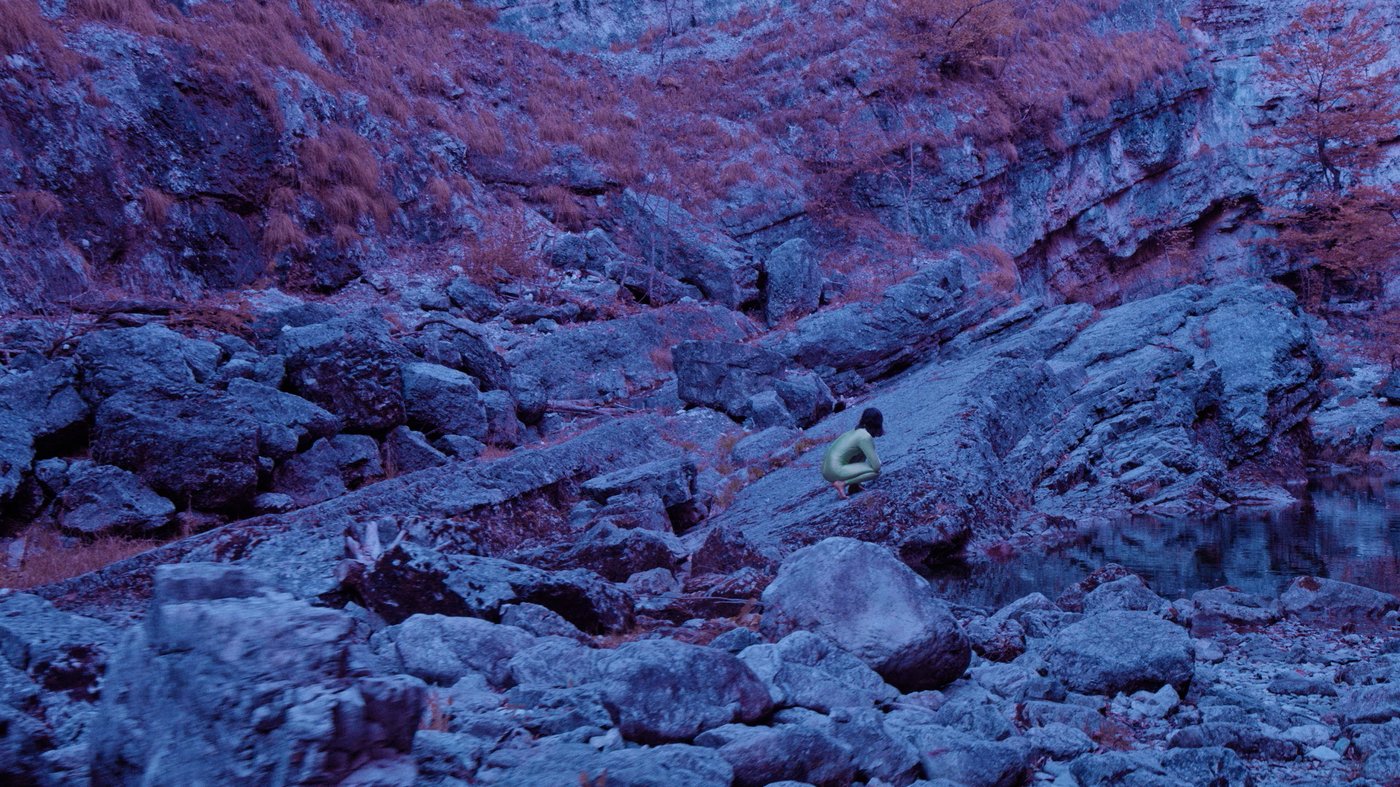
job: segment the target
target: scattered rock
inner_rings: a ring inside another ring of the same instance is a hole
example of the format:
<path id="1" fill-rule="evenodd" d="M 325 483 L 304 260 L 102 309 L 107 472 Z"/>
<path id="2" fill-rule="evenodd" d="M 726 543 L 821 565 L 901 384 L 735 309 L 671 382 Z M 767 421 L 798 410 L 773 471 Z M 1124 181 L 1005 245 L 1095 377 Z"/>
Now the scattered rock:
<path id="1" fill-rule="evenodd" d="M 828 640 L 810 632 L 798 630 L 790 634 L 775 644 L 755 644 L 738 655 L 758 677 L 770 686 L 774 703 L 779 706 L 801 706 L 824 712 L 840 707 L 871 707 L 895 700 L 899 695 L 898 691 L 886 683 L 862 661 L 839 649 Z"/>
<path id="2" fill-rule="evenodd" d="M 851 747 L 822 730 L 796 725 L 783 725 L 771 727 L 748 727 L 736 724 L 730 724 L 703 732 L 694 739 L 697 745 L 715 748 L 734 769 L 734 784 L 738 787 L 760 787 L 784 780 L 790 780 L 822 787 L 836 787 L 850 784 L 855 774 Z"/>
<path id="3" fill-rule="evenodd" d="M 1357 585 L 1324 578 L 1307 576 L 1296 578 L 1279 597 L 1280 610 L 1286 615 L 1311 622 L 1333 625 L 1377 623 L 1387 612 L 1400 608 L 1400 600 L 1393 595 Z"/>
<path id="4" fill-rule="evenodd" d="M 288 382 L 294 392 L 340 417 L 348 429 L 383 433 L 405 422 L 404 403 L 400 366 L 408 353 L 388 339 L 386 326 L 381 321 L 365 316 L 355 316 L 284 330 L 278 338 L 278 350 L 286 359 Z"/>
<path id="5" fill-rule="evenodd" d="M 455 434 L 480 440 L 486 437 L 488 428 L 485 408 L 481 401 L 476 381 L 466 374 L 447 367 L 428 363 L 409 363 L 402 369 L 404 406 L 409 425 L 432 435 Z"/>

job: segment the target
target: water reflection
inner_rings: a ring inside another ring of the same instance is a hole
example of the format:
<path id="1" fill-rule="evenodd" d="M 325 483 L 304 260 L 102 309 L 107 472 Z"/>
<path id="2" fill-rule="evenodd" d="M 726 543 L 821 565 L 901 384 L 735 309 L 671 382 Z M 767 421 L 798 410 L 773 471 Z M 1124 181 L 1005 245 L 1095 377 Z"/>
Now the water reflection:
<path id="1" fill-rule="evenodd" d="M 1342 476 L 1312 479 L 1303 503 L 1283 511 L 1235 511 L 1203 518 L 1169 518 L 1137 516 L 1082 529 L 1077 538 L 1047 554 L 1018 554 L 1004 560 L 980 561 L 970 567 L 953 567 L 927 575 L 944 597 L 971 605 L 996 607 L 1037 590 L 1052 598 L 1089 572 L 1107 562 L 1117 562 L 1141 575 L 1155 591 L 1168 598 L 1184 597 L 1202 589 L 1230 584 L 1246 591 L 1272 596 L 1296 575 L 1312 573 L 1400 594 L 1400 478 Z"/>

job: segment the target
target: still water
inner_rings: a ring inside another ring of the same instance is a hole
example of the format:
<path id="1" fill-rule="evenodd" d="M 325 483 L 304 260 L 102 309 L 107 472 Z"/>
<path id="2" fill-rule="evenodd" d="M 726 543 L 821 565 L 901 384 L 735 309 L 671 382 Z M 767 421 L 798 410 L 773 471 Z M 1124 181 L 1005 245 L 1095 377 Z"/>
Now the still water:
<path id="1" fill-rule="evenodd" d="M 1119 563 L 1143 577 L 1156 592 L 1169 599 L 1186 597 L 1198 590 L 1225 585 L 1264 595 L 1274 595 L 1296 576 L 1306 574 L 1337 579 L 1400 594 L 1400 477 L 1343 477 L 1313 478 L 1300 504 L 1278 511 L 1241 510 L 1206 517 L 1176 518 L 1137 516 L 1082 529 L 1077 536 L 1049 552 L 1016 554 L 1004 559 L 980 559 L 966 568 L 926 574 L 945 599 L 975 606 L 997 607 L 1037 590 L 1052 598 L 1105 562 Z"/>

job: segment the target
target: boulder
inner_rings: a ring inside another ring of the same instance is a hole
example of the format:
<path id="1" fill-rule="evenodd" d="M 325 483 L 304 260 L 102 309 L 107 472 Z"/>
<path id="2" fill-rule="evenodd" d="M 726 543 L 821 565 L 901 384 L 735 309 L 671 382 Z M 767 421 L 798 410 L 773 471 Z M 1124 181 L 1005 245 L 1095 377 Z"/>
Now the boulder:
<path id="1" fill-rule="evenodd" d="M 160 387 L 181 387 L 204 383 L 213 376 L 223 352 L 215 343 L 186 338 L 164 326 L 154 324 L 139 327 L 114 329 L 87 334 L 77 342 L 74 355 L 81 374 L 81 391 L 84 398 L 95 405 L 124 390 Z"/>
<path id="2" fill-rule="evenodd" d="M 340 496 L 384 474 L 378 445 L 373 438 L 363 435 L 337 435 L 331 438 L 322 438 L 316 441 L 309 450 L 286 461 L 274 472 L 273 485 L 276 490 L 292 497 L 297 506 L 307 506 Z"/>
<path id="3" fill-rule="evenodd" d="M 404 406 L 409 425 L 430 435 L 455 434 L 480 440 L 486 437 L 488 423 L 476 381 L 469 375 L 441 365 L 426 363 L 409 363 L 402 368 Z"/>
<path id="4" fill-rule="evenodd" d="M 1141 578 L 1136 575 L 1129 575 L 1099 585 L 1084 596 L 1083 603 L 1083 611 L 1087 616 L 1106 611 L 1119 610 L 1142 611 L 1159 613 L 1169 605 L 1167 601 L 1148 588 Z"/>
<path id="5" fill-rule="evenodd" d="M 416 767 L 409 751 L 425 704 L 426 688 L 418 678 L 373 676 L 358 655 L 352 618 L 339 610 L 314 607 L 278 593 L 264 593 L 254 596 L 183 601 L 155 605 L 142 623 L 132 628 L 110 664 L 91 737 L 93 782 L 107 784 L 183 785 L 221 781 L 229 783 L 368 783 L 406 786 L 415 783 Z M 163 575 L 157 574 L 157 596 Z"/>
<path id="6" fill-rule="evenodd" d="M 531 602 L 557 612 L 577 628 L 590 633 L 622 630 L 631 627 L 633 602 L 629 592 L 586 570 L 548 571 L 500 559 L 471 555 L 449 555 L 407 541 L 386 553 L 364 577 L 360 589 L 368 607 L 392 624 L 401 622 L 416 613 L 497 619 L 504 604 Z"/>
<path id="7" fill-rule="evenodd" d="M 1259 596 L 1228 587 L 1220 587 L 1196 592 L 1192 597 L 1192 610 L 1189 617 L 1192 630 L 1210 631 L 1225 625 L 1248 625 L 1261 626 L 1270 624 L 1278 619 L 1279 613 L 1271 602 Z"/>
<path id="8" fill-rule="evenodd" d="M 536 644 L 536 637 L 513 626 L 497 624 L 476 618 L 415 614 L 402 623 L 387 628 L 375 635 L 376 649 L 391 648 L 404 672 L 434 684 L 451 685 L 470 673 L 480 673 L 490 685 L 499 689 L 507 685 L 509 676 L 508 663 L 515 654 Z"/>
<path id="9" fill-rule="evenodd" d="M 843 787 L 850 784 L 855 774 L 852 748 L 824 730 L 797 725 L 783 725 L 771 727 L 752 727 L 736 724 L 728 724 L 702 733 L 695 738 L 696 745 L 714 748 L 734 768 L 734 787 L 761 787 L 786 780 L 824 787 Z"/>
<path id="10" fill-rule="evenodd" d="M 768 713 L 772 705 L 767 686 L 741 661 L 729 653 L 665 639 L 630 642 L 600 657 L 599 686 L 624 738 L 638 742 L 655 743 L 690 740 L 702 731 L 733 722 L 754 722 Z"/>
<path id="11" fill-rule="evenodd" d="M 0 413 L 7 413 L 24 424 L 23 428 L 13 427 L 18 432 L 27 432 L 34 442 L 43 446 L 52 445 L 60 447 L 81 442 L 92 409 L 79 393 L 78 368 L 70 360 L 55 360 L 24 371 L 0 375 Z M 18 433 L 12 433 L 12 439 L 18 438 Z"/>
<path id="12" fill-rule="evenodd" d="M 770 252 L 764 264 L 766 282 L 765 289 L 765 319 L 770 327 L 790 317 L 802 317 L 816 310 L 820 301 L 822 282 L 820 267 L 815 248 L 805 239 L 795 238 L 783 243 Z"/>
<path id="13" fill-rule="evenodd" d="M 701 223 L 680 205 L 654 194 L 639 194 L 629 189 L 624 192 L 620 202 L 623 221 L 631 235 L 652 250 L 646 263 L 682 282 L 698 288 L 709 300 L 734 310 L 756 299 L 758 273 L 756 264 L 738 243 L 720 231 Z"/>
<path id="14" fill-rule="evenodd" d="M 226 390 L 230 398 L 239 404 L 257 425 L 259 454 L 279 461 L 288 458 L 317 439 L 331 437 L 340 430 L 340 420 L 334 415 L 309 401 L 254 381 L 239 378 L 230 381 Z"/>
<path id="15" fill-rule="evenodd" d="M 1009 787 L 1023 783 L 1032 766 L 1033 749 L 1025 739 L 1014 739 L 1003 741 L 991 741 L 968 735 L 964 731 L 934 724 L 912 727 L 905 732 L 919 753 L 925 777 L 932 780 L 947 779 L 951 782 L 969 787 Z"/>
<path id="16" fill-rule="evenodd" d="M 450 461 L 446 455 L 431 445 L 423 434 L 412 430 L 406 426 L 402 425 L 392 430 L 386 435 L 383 445 L 383 463 L 387 473 L 393 475 L 408 473 L 442 465 Z"/>
<path id="17" fill-rule="evenodd" d="M 1278 599 L 1281 612 L 1285 615 L 1306 621 L 1334 626 L 1379 623 L 1387 612 L 1400 608 L 1400 599 L 1393 595 L 1361 586 L 1319 577 L 1305 576 L 1294 579 Z"/>
<path id="18" fill-rule="evenodd" d="M 564 544 L 517 556 L 524 562 L 547 568 L 584 568 L 595 572 L 612 582 L 624 582 L 634 574 L 658 568 L 675 571 L 687 555 L 678 538 L 670 533 L 641 529 L 623 529 L 605 521 L 591 526 L 570 545 Z"/>
<path id="19" fill-rule="evenodd" d="M 486 320 L 500 312 L 501 302 L 492 291 L 473 282 L 467 276 L 458 276 L 447 286 L 447 294 L 452 304 L 461 311 L 467 319 L 478 322 Z"/>
<path id="20" fill-rule="evenodd" d="M 175 505 L 143 484 L 135 474 L 109 465 L 92 465 L 70 472 L 66 486 L 57 498 L 57 516 L 60 527 L 67 531 L 90 536 L 106 535 L 111 533 L 142 534 L 161 529 L 171 522 L 175 513 Z"/>
<path id="21" fill-rule="evenodd" d="M 239 402 L 221 393 L 192 388 L 126 390 L 105 400 L 97 409 L 91 454 L 96 461 L 135 472 L 152 488 L 176 502 L 207 510 L 234 507 L 248 502 L 256 491 L 259 462 L 259 427 Z"/>
<path id="22" fill-rule="evenodd" d="M 677 380 L 679 397 L 687 404 L 714 408 L 737 418 L 745 417 L 750 397 L 774 387 L 777 378 L 786 367 L 786 360 L 779 353 L 731 341 L 691 340 L 682 342 L 672 350 L 672 361 Z"/>
<path id="23" fill-rule="evenodd" d="M 776 578 L 763 592 L 764 613 L 761 626 L 766 635 L 777 639 L 798 630 L 808 630 L 832 640 L 837 646 L 861 659 L 894 686 L 906 692 L 938 687 L 960 677 L 970 661 L 970 646 L 945 603 L 934 597 L 928 583 L 881 546 L 836 536 L 792 553 L 780 567 Z"/>
<path id="24" fill-rule="evenodd" d="M 389 339 L 385 324 L 380 320 L 366 316 L 352 316 L 285 330 L 278 336 L 278 351 L 285 357 L 289 385 L 293 393 L 311 401 L 340 417 L 347 429 L 370 432 L 385 432 L 405 421 L 403 390 L 400 367 L 409 354 Z"/>
<path id="25" fill-rule="evenodd" d="M 627 494 L 656 495 L 664 507 L 669 508 L 690 501 L 694 494 L 696 467 L 692 460 L 682 457 L 676 457 L 651 462 L 610 472 L 590 479 L 582 485 L 580 491 L 585 495 L 599 502 L 606 502 L 615 496 Z"/>
<path id="26" fill-rule="evenodd" d="M 1109 611 L 1090 616 L 1059 631 L 1053 638 L 1045 656 L 1052 673 L 1072 690 L 1085 693 L 1108 694 L 1144 689 L 1155 690 L 1167 683 L 1181 690 L 1191 680 L 1194 657 L 1189 636 L 1182 627 L 1149 613 L 1132 611 Z"/>
<path id="27" fill-rule="evenodd" d="M 511 386 L 509 369 L 503 357 L 492 348 L 482 327 L 470 321 L 435 318 L 420 327 L 418 332 L 404 340 L 405 347 L 428 363 L 445 366 L 465 373 L 478 380 L 482 391 L 509 391 Z"/>
<path id="28" fill-rule="evenodd" d="M 862 661 L 836 647 L 827 639 L 806 631 L 795 631 L 775 644 L 756 644 L 743 650 L 739 656 L 770 688 L 775 704 L 779 706 L 800 706 L 823 712 L 842 707 L 869 707 L 894 701 L 900 694 Z"/>

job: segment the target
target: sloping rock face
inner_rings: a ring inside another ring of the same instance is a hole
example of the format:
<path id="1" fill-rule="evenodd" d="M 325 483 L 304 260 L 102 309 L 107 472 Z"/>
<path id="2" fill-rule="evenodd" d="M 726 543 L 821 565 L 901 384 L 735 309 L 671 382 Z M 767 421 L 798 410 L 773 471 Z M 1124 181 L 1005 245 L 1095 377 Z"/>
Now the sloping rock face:
<path id="1" fill-rule="evenodd" d="M 818 475 L 820 445 L 744 488 L 729 508 L 686 537 L 693 548 L 713 530 L 739 530 L 771 558 L 834 534 L 907 546 L 910 553 L 954 547 L 970 535 L 1003 531 L 1027 508 L 1063 517 L 1115 511 L 1190 512 L 1251 503 L 1259 494 L 1259 479 L 1275 482 L 1303 476 L 1296 431 L 1318 400 L 1319 363 L 1312 335 L 1291 294 L 1278 286 L 1244 283 L 1211 290 L 1192 286 L 1104 312 L 1098 319 L 1086 305 L 1044 309 L 1028 302 L 945 346 L 942 358 L 911 370 L 862 404 L 883 410 L 887 434 L 875 441 L 883 463 L 881 477 L 849 500 L 839 501 Z M 854 426 L 858 407 L 827 420 L 815 435 L 828 438 Z"/>

